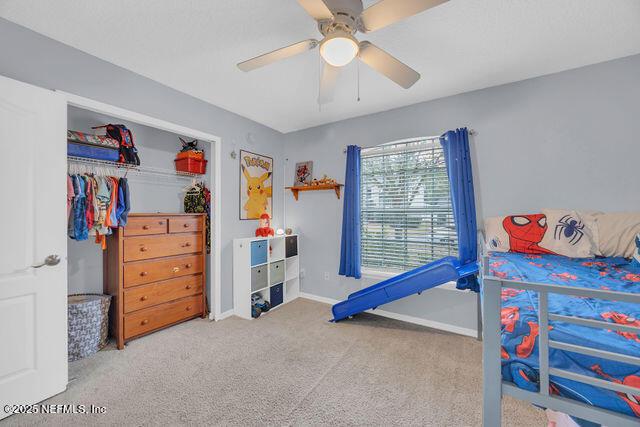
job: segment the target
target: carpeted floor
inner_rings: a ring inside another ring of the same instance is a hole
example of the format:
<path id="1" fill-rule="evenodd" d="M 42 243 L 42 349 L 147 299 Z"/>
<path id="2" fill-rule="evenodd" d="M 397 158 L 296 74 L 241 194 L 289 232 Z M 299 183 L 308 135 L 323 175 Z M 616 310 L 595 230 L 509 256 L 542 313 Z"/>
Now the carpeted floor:
<path id="1" fill-rule="evenodd" d="M 9 417 L 0 423 L 10 425 L 163 425 L 189 424 L 220 425 L 380 425 L 481 426 L 481 343 L 473 339 L 366 314 L 339 324 L 328 323 L 330 306 L 299 298 L 253 322 L 233 317 L 216 323 L 200 319 L 188 322 L 132 342 L 121 352 L 110 346 L 96 355 L 70 364 L 70 378 L 74 378 L 67 391 L 44 402 L 105 406 L 106 415 L 23 415 Z M 546 426 L 545 414 L 527 403 L 505 398 L 503 405 L 503 426 Z"/>

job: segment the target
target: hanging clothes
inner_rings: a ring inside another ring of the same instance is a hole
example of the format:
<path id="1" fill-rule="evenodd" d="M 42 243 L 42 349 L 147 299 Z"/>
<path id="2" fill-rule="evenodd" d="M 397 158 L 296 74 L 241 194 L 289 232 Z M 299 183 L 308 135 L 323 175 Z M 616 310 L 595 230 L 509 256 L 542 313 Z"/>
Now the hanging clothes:
<path id="1" fill-rule="evenodd" d="M 85 213 L 86 207 L 86 198 L 85 191 L 86 184 L 82 176 L 76 174 L 74 181 L 75 197 L 73 218 L 74 216 L 74 226 L 73 228 L 74 234 L 73 238 L 78 241 L 87 240 L 88 236 L 88 231 Z"/>
<path id="2" fill-rule="evenodd" d="M 122 200 L 124 205 L 124 209 L 120 212 L 119 222 L 120 226 L 126 226 L 128 218 L 128 215 L 131 209 L 130 198 L 130 192 L 127 178 L 120 178 L 119 187 L 122 191 Z"/>
<path id="3" fill-rule="evenodd" d="M 208 188 L 201 183 L 198 183 L 190 190 L 185 194 L 184 201 L 184 209 L 185 213 L 206 213 L 205 220 L 206 241 L 207 253 L 211 253 L 210 218 L 211 217 L 210 208 L 211 194 Z"/>
<path id="4" fill-rule="evenodd" d="M 112 228 L 126 225 L 127 216 L 131 208 L 130 203 L 130 194 L 127 178 L 107 177 L 75 174 L 67 176 L 67 190 L 68 224 L 67 230 L 69 237 L 79 241 L 87 240 L 89 235 L 95 236 L 95 242 L 101 245 L 106 250 L 106 236 L 112 234 Z"/>
<path id="5" fill-rule="evenodd" d="M 67 179 L 67 220 L 69 220 L 71 209 L 75 195 L 75 192 L 72 180 L 72 179 L 68 174 Z"/>

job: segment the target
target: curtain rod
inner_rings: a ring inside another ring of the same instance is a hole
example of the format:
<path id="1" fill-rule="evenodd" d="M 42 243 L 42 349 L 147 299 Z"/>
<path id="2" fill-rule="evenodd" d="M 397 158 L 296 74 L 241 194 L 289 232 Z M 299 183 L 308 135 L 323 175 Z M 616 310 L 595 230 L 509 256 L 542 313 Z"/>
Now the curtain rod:
<path id="1" fill-rule="evenodd" d="M 383 146 L 390 145 L 400 144 L 402 143 L 423 140 L 431 140 L 440 139 L 442 136 L 429 136 L 427 137 L 419 137 L 411 138 L 385 143 L 370 147 L 363 148 L 362 150 L 364 151 L 372 149 Z M 478 133 L 473 129 L 468 129 L 469 135 L 473 136 Z M 347 153 L 347 148 L 343 149 L 343 153 Z"/>

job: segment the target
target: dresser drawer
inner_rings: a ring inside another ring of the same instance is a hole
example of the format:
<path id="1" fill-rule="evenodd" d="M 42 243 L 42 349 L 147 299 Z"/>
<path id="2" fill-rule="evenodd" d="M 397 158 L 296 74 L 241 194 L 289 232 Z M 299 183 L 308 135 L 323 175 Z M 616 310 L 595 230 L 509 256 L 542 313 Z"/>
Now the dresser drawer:
<path id="1" fill-rule="evenodd" d="M 173 257 L 159 260 L 125 263 L 123 267 L 123 285 L 125 288 L 172 278 L 201 273 L 203 272 L 204 264 L 202 255 Z"/>
<path id="2" fill-rule="evenodd" d="M 150 235 L 159 234 L 167 234 L 167 219 L 162 217 L 130 217 L 127 222 L 127 224 L 124 228 L 124 236 Z"/>
<path id="3" fill-rule="evenodd" d="M 199 217 L 173 217 L 169 218 L 169 233 L 199 232 L 202 231 L 203 225 L 202 217 L 198 216 Z"/>
<path id="4" fill-rule="evenodd" d="M 203 310 L 203 302 L 201 296 L 192 296 L 138 311 L 124 316 L 124 338 L 127 339 L 142 334 L 146 333 L 182 320 L 201 315 Z"/>
<path id="5" fill-rule="evenodd" d="M 185 297 L 201 294 L 203 290 L 202 279 L 202 275 L 197 275 L 187 276 L 130 288 L 124 291 L 124 312 L 127 313 Z"/>
<path id="6" fill-rule="evenodd" d="M 202 234 L 181 234 L 179 235 L 153 236 L 132 237 L 124 239 L 124 262 L 155 258 L 192 253 L 197 253 L 202 251 Z"/>

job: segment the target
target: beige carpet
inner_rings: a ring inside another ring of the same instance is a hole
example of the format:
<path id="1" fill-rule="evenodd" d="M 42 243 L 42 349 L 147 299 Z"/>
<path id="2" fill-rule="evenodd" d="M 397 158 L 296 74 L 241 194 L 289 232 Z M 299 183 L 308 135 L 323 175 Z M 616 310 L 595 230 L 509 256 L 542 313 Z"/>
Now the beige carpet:
<path id="1" fill-rule="evenodd" d="M 69 390 L 45 402 L 106 406 L 106 415 L 14 415 L 0 423 L 10 425 L 162 425 L 190 424 L 213 425 L 380 425 L 481 426 L 481 343 L 476 340 L 366 314 L 338 324 L 328 323 L 331 307 L 300 298 L 252 322 L 233 317 L 216 323 L 200 318 L 131 342 L 123 352 L 110 347 L 93 356 L 71 364 Z M 505 398 L 503 409 L 505 426 L 546 426 L 544 414 L 527 403 Z"/>

